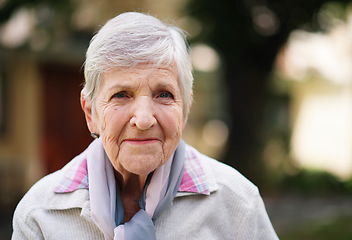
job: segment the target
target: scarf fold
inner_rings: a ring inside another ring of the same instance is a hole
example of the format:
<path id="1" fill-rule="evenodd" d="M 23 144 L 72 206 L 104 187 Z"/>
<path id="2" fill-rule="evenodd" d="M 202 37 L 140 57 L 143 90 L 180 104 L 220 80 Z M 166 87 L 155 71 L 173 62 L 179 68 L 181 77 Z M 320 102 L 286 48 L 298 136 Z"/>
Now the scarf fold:
<path id="1" fill-rule="evenodd" d="M 100 139 L 95 139 L 87 150 L 87 161 L 91 211 L 91 216 L 93 221 L 102 232 L 106 240 L 137 240 L 141 239 L 148 240 L 155 240 L 156 236 L 153 222 L 172 202 L 179 188 L 183 176 L 185 153 L 185 143 L 181 140 L 174 154 L 165 164 L 154 171 L 149 183 L 145 185 L 139 202 L 141 209 L 134 215 L 130 221 L 123 224 L 123 208 L 118 187 L 115 181 L 114 170 L 112 165 L 106 154 Z"/>

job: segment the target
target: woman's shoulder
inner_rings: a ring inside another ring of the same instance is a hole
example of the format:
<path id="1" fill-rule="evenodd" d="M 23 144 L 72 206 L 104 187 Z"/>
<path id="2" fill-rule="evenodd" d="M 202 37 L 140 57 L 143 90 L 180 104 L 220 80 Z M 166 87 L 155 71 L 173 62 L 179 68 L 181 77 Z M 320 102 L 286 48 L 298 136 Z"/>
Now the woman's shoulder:
<path id="1" fill-rule="evenodd" d="M 25 194 L 18 204 L 15 211 L 15 217 L 26 217 L 36 211 L 41 211 L 39 210 L 54 208 L 55 202 L 61 201 L 64 194 L 58 194 L 55 190 L 60 182 L 62 181 L 66 173 L 71 170 L 73 166 L 77 165 L 78 159 L 76 158 L 72 160 L 61 169 L 54 172 L 45 176 L 36 182 Z M 64 201 L 64 203 L 68 201 Z"/>
<path id="2" fill-rule="evenodd" d="M 43 203 L 47 201 L 45 200 L 50 197 L 53 193 L 53 191 L 52 187 L 54 183 L 55 182 L 60 178 L 62 170 L 60 170 L 45 176 L 35 183 L 27 192 L 20 201 L 16 209 L 17 214 L 21 213 L 22 215 L 26 215 L 35 209 L 42 207 Z"/>
<path id="3" fill-rule="evenodd" d="M 64 168 L 46 176 L 41 179 L 31 187 L 18 204 L 13 217 L 13 239 L 44 239 L 45 234 L 51 234 L 59 227 L 68 229 L 72 225 L 76 226 L 74 231 L 69 233 L 78 236 L 77 233 L 85 240 L 88 233 L 84 232 L 84 226 L 88 226 L 90 229 L 94 229 L 94 234 L 99 235 L 99 231 L 96 231 L 95 227 L 84 219 L 89 218 L 89 193 L 86 188 L 72 188 L 68 187 L 69 191 L 60 191 L 62 186 L 61 183 L 67 183 L 67 186 L 75 185 L 75 182 L 70 182 L 67 176 L 73 173 L 79 163 L 84 163 L 84 159 L 78 159 L 76 158 L 67 164 Z M 56 239 L 66 239 L 68 235 L 66 231 L 58 234 Z M 96 239 L 101 239 L 97 237 Z"/>

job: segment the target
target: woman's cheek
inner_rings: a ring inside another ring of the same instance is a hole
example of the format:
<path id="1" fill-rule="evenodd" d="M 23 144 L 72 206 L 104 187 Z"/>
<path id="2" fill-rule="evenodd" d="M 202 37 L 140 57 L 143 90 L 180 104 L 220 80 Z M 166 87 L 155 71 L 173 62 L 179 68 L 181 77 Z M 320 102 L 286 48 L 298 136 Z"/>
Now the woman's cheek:
<path id="1" fill-rule="evenodd" d="M 114 125 L 115 124 L 108 124 L 109 122 L 109 120 L 107 120 L 102 127 L 102 133 L 103 131 L 102 137 L 103 135 L 104 141 L 108 144 L 114 145 L 116 146 L 120 134 L 119 133 Z"/>
<path id="2" fill-rule="evenodd" d="M 105 114 L 102 119 L 101 126 L 100 125 L 101 133 L 102 140 L 104 144 L 105 146 L 106 144 L 106 150 L 110 152 L 114 150 L 115 147 L 116 149 L 117 141 L 119 136 L 119 132 L 115 129 L 113 128 L 116 128 L 116 124 L 113 124 L 113 120 L 111 116 L 109 114 Z"/>
<path id="3" fill-rule="evenodd" d="M 180 131 L 182 131 L 183 121 L 183 114 L 182 109 L 181 109 L 178 107 L 173 107 L 171 111 L 167 111 L 167 116 L 165 116 L 165 119 L 167 119 L 167 122 L 170 123 L 171 123 L 169 127 L 173 129 L 173 131 L 177 130 L 177 134 Z"/>

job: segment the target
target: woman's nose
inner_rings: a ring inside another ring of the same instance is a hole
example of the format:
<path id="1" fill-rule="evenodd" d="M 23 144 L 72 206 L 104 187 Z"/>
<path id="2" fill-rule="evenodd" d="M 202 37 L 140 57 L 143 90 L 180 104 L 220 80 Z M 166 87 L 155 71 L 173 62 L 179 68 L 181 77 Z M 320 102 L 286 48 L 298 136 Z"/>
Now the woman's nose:
<path id="1" fill-rule="evenodd" d="M 145 96 L 137 98 L 133 104 L 132 111 L 132 117 L 130 121 L 131 126 L 136 126 L 138 129 L 143 130 L 147 130 L 153 126 L 156 122 L 156 119 L 154 113 L 154 109 L 152 100 Z"/>

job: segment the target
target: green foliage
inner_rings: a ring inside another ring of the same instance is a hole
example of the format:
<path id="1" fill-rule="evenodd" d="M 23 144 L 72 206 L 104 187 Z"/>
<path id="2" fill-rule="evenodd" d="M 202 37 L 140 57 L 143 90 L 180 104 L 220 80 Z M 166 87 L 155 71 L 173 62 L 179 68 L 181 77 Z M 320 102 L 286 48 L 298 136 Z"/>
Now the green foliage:
<path id="1" fill-rule="evenodd" d="M 216 48 L 222 57 L 222 66 L 224 70 L 224 80 L 230 103 L 225 110 L 228 114 L 231 122 L 228 145 L 229 146 L 224 154 L 223 161 L 236 168 L 250 179 L 254 181 L 258 174 L 262 174 L 260 162 L 260 154 L 263 147 L 263 142 L 260 138 L 264 128 L 266 128 L 263 110 L 269 94 L 267 84 L 270 75 L 278 53 L 293 30 L 302 29 L 313 31 L 323 31 L 321 24 L 325 24 L 318 13 L 322 6 L 329 1 L 325 0 L 275 0 L 259 1 L 237 0 L 233 1 L 227 0 L 219 0 L 215 2 L 211 0 L 190 0 L 186 8 L 186 12 L 198 21 L 201 27 L 201 32 L 191 41 L 198 42 L 205 42 Z M 339 0 L 340 5 L 325 8 L 333 9 L 333 16 L 339 15 L 342 10 L 351 0 Z"/>
<path id="2" fill-rule="evenodd" d="M 15 11 L 22 7 L 38 8 L 39 7 L 47 6 L 53 9 L 54 9 L 64 15 L 72 11 L 72 4 L 70 0 L 61 0 L 57 1 L 43 0 L 7 0 L 4 4 L 0 6 L 0 23 L 7 21 Z"/>
<path id="3" fill-rule="evenodd" d="M 330 239 L 339 240 L 347 240 L 352 239 L 352 216 L 341 216 L 327 222 L 321 223 L 316 223 L 310 224 L 301 229 L 284 233 L 279 236 L 281 240 L 332 240 Z"/>
<path id="4" fill-rule="evenodd" d="M 64 46 L 73 35 L 72 32 L 72 16 L 74 9 L 73 1 L 69 0 L 52 1 L 46 0 L 8 0 L 1 4 L 0 5 L 0 27 L 15 19 L 20 14 L 25 15 L 27 18 L 28 27 L 30 31 L 24 39 L 11 47 L 24 50 L 30 50 L 37 51 L 54 46 Z M 7 48 L 9 45 L 5 43 L 3 47 Z"/>
<path id="5" fill-rule="evenodd" d="M 330 194 L 352 194 L 352 180 L 342 181 L 332 174 L 324 171 L 312 170 L 305 170 L 307 169 L 299 171 L 296 175 L 287 175 L 283 177 L 281 181 L 280 186 L 281 191 L 286 192 L 294 192 L 302 194 L 323 194 L 321 195 Z"/>

